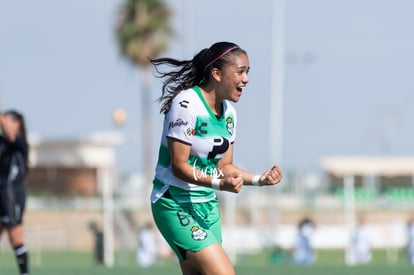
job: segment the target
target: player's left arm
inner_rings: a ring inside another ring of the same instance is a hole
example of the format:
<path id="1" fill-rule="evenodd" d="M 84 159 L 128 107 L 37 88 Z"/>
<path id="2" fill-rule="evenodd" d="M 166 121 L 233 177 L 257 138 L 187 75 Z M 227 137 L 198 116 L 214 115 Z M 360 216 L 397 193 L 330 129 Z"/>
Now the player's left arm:
<path id="1" fill-rule="evenodd" d="M 256 175 L 238 167 L 233 163 L 233 149 L 234 147 L 232 143 L 227 151 L 218 163 L 218 169 L 222 170 L 225 175 L 235 173 L 235 172 L 239 174 L 243 177 L 244 185 L 254 185 L 253 182 L 256 181 L 260 185 L 274 185 L 279 183 L 283 177 L 281 169 L 275 165 L 260 175 Z"/>

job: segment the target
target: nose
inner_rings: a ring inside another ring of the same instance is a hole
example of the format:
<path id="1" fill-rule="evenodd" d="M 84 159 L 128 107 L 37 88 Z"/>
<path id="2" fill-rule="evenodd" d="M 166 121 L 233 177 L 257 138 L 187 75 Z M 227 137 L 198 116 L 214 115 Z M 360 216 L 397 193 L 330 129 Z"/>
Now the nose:
<path id="1" fill-rule="evenodd" d="M 244 84 L 247 84 L 249 81 L 248 75 L 246 74 L 244 74 L 242 81 Z"/>

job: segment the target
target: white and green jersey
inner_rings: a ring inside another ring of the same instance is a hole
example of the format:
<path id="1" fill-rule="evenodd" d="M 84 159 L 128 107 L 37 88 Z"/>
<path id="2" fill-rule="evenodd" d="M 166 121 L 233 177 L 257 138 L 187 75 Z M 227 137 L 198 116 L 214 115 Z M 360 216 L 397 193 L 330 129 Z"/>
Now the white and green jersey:
<path id="1" fill-rule="evenodd" d="M 189 183 L 175 177 L 172 172 L 170 154 L 167 145 L 167 138 L 175 139 L 191 146 L 190 156 L 188 162 L 193 168 L 193 175 L 196 180 L 206 175 L 221 176 L 222 172 L 217 169 L 217 163 L 223 156 L 235 139 L 236 133 L 236 111 L 229 101 L 223 100 L 223 111 L 221 117 L 217 118 L 207 104 L 198 86 L 196 86 L 191 89 L 181 91 L 173 100 L 169 111 L 165 116 L 157 166 L 156 168 L 153 191 L 151 195 L 151 201 L 156 202 L 168 188 L 171 195 L 177 202 L 205 202 L 216 198 L 215 191 L 211 188 Z"/>

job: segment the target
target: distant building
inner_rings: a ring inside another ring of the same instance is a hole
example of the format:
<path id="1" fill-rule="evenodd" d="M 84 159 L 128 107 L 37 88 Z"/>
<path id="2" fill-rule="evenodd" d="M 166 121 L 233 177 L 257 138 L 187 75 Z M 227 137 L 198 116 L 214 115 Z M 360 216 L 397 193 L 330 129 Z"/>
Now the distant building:
<path id="1" fill-rule="evenodd" d="M 372 200 L 380 197 L 390 202 L 414 202 L 414 157 L 329 157 L 323 159 L 321 163 L 329 178 L 330 185 L 332 189 L 339 189 L 343 187 L 345 177 L 352 176 L 354 180 L 355 190 L 355 198 L 358 200 Z"/>
<path id="2" fill-rule="evenodd" d="M 116 174 L 116 161 L 115 146 L 122 142 L 122 136 L 113 133 L 92 135 L 77 139 L 46 139 L 44 140 L 32 137 L 29 140 L 30 146 L 29 167 L 29 172 L 26 180 L 26 184 L 29 194 L 36 195 L 75 196 L 92 196 L 100 194 L 102 189 L 102 183 L 105 177 L 110 180 L 112 187 L 113 187 Z"/>

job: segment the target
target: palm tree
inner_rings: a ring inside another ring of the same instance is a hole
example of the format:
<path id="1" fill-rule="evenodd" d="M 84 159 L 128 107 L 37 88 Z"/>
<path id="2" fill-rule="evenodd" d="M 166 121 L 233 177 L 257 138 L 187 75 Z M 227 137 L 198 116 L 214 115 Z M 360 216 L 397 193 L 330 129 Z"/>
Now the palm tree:
<path id="1" fill-rule="evenodd" d="M 171 15 L 171 10 L 160 0 L 126 0 L 119 10 L 119 18 L 116 33 L 121 52 L 125 57 L 135 65 L 146 68 L 149 64 L 148 57 L 154 58 L 167 49 L 167 39 L 172 33 L 169 23 L 169 19 Z"/>
<path id="2" fill-rule="evenodd" d="M 167 49 L 167 40 L 173 33 L 169 23 L 169 19 L 172 13 L 168 6 L 160 0 L 124 0 L 119 11 L 119 16 L 116 28 L 116 36 L 121 54 L 134 65 L 142 68 L 141 81 L 141 92 L 142 132 L 143 160 L 145 180 L 150 180 L 152 159 L 152 138 L 151 99 L 150 95 L 151 91 L 150 84 L 151 75 L 149 58 L 154 58 Z"/>

